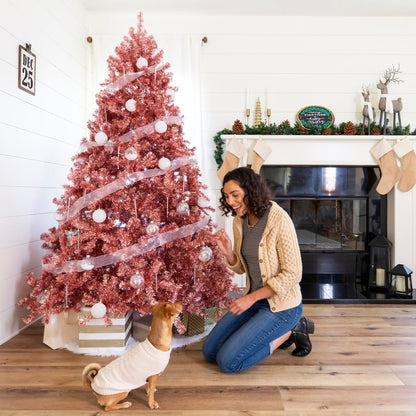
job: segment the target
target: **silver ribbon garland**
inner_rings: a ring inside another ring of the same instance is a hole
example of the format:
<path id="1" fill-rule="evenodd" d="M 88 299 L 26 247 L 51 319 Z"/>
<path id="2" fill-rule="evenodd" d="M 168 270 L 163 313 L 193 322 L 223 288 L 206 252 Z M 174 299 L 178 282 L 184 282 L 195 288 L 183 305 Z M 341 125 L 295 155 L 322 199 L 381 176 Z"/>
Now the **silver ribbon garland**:
<path id="1" fill-rule="evenodd" d="M 67 216 L 63 219 L 58 221 L 60 225 L 66 222 L 66 221 L 74 216 L 84 208 L 90 204 L 96 202 L 109 195 L 121 189 L 126 186 L 129 186 L 143 179 L 163 175 L 167 171 L 156 168 L 154 169 L 150 169 L 146 171 L 140 171 L 129 174 L 126 178 L 120 178 L 78 199 L 67 211 Z M 185 156 L 173 160 L 169 169 L 175 170 L 191 162 L 190 161 L 189 157 Z"/>
<path id="2" fill-rule="evenodd" d="M 171 242 L 176 239 L 186 237 L 192 235 L 207 226 L 209 222 L 209 217 L 207 216 L 197 222 L 181 227 L 178 229 L 169 231 L 150 238 L 144 243 L 138 243 L 128 247 L 126 247 L 117 251 L 112 254 L 107 254 L 100 256 L 90 258 L 92 266 L 91 269 L 113 264 L 122 261 L 126 261 L 131 258 L 140 255 Z M 73 272 L 82 272 L 86 271 L 82 267 L 83 260 L 66 261 L 63 265 L 59 266 L 51 264 L 43 264 L 43 270 L 55 274 Z"/>

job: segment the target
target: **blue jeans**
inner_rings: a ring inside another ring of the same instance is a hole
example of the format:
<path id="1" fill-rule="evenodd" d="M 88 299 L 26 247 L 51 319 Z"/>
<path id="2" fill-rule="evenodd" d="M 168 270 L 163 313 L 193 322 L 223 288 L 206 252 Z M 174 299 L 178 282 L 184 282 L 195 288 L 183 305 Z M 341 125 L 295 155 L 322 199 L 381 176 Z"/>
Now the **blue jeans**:
<path id="1" fill-rule="evenodd" d="M 257 302 L 239 316 L 227 312 L 215 326 L 204 342 L 202 350 L 204 357 L 208 362 L 216 362 L 223 372 L 231 373 L 241 371 L 255 365 L 273 353 L 272 341 L 282 336 L 294 328 L 301 318 L 303 309 L 302 301 L 297 307 L 278 312 L 271 312 L 267 299 L 263 299 Z"/>

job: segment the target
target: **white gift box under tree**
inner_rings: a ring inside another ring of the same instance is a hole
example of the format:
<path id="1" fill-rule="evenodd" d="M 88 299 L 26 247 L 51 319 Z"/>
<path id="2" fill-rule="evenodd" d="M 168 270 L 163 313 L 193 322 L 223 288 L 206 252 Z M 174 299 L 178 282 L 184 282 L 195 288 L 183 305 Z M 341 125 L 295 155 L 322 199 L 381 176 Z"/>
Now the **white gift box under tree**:
<path id="1" fill-rule="evenodd" d="M 120 352 L 124 352 L 127 343 L 132 333 L 132 324 L 133 312 L 129 311 L 121 317 L 111 318 L 112 324 L 111 326 L 106 326 L 103 318 L 92 318 L 85 324 L 79 326 L 79 353 L 85 353 L 89 354 L 93 353 L 99 355 L 110 351 L 114 353 Z M 90 310 L 87 307 L 80 312 L 80 318 L 89 314 Z"/>

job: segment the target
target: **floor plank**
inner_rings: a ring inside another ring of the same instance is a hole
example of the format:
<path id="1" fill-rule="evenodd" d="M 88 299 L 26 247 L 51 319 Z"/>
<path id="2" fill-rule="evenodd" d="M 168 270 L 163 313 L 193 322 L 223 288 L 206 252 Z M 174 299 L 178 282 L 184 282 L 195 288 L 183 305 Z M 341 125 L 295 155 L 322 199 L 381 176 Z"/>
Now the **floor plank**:
<path id="1" fill-rule="evenodd" d="M 293 348 L 277 351 L 257 366 L 237 374 L 222 374 L 216 365 L 204 362 L 201 351 L 202 341 L 173 351 L 169 365 L 159 380 L 156 398 L 162 408 L 156 412 L 148 410 L 144 386 L 130 393 L 129 399 L 134 405 L 129 409 L 111 412 L 111 416 L 126 415 L 204 416 L 316 416 L 324 414 L 330 416 L 367 416 L 372 413 L 381 416 L 416 416 L 416 305 L 377 305 L 305 304 L 305 314 L 315 320 L 316 330 L 312 337 L 313 347 L 311 354 L 304 358 L 293 357 L 290 353 Z M 43 328 L 39 321 L 0 347 L 0 416 L 94 416 L 107 414 L 98 405 L 94 396 L 81 386 L 81 373 L 84 366 L 93 361 L 104 365 L 114 358 L 77 355 L 65 350 L 52 350 L 42 343 Z"/>

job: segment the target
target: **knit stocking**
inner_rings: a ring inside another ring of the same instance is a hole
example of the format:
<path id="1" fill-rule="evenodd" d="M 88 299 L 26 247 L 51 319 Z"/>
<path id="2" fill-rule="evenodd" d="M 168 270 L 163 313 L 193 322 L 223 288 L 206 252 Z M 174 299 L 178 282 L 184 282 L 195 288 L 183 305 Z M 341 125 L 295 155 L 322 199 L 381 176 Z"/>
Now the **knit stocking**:
<path id="1" fill-rule="evenodd" d="M 402 175 L 400 181 L 398 185 L 398 189 L 403 192 L 406 192 L 412 189 L 416 182 L 416 155 L 411 142 L 408 137 L 398 142 L 393 148 L 399 160 L 400 158 Z"/>
<path id="2" fill-rule="evenodd" d="M 384 139 L 384 138 L 374 145 L 370 151 L 374 158 L 378 160 L 382 175 L 376 190 L 379 194 L 384 195 L 386 194 L 394 187 L 395 183 L 400 179 L 401 173 L 396 161 L 391 145 Z"/>
<path id="3" fill-rule="evenodd" d="M 235 139 L 231 139 L 229 143 L 227 144 L 226 151 L 223 163 L 219 170 L 217 171 L 217 175 L 221 182 L 222 182 L 225 175 L 230 171 L 238 167 L 240 161 L 246 150 L 245 146 L 239 142 Z"/>
<path id="4" fill-rule="evenodd" d="M 262 166 L 264 162 L 270 154 L 272 150 L 268 145 L 260 140 L 259 139 L 253 149 L 254 155 L 253 154 L 253 159 L 251 167 L 254 172 L 258 174 L 259 174 L 261 167 Z"/>

